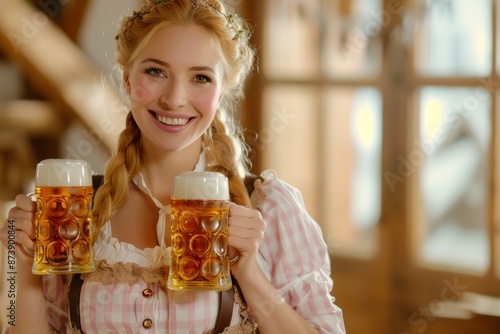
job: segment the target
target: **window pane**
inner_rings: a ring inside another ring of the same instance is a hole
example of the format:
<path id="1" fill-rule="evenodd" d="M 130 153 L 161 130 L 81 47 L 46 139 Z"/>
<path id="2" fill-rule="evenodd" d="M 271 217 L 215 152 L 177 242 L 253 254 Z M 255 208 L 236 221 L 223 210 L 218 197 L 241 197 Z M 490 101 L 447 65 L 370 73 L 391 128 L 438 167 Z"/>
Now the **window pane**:
<path id="1" fill-rule="evenodd" d="M 489 268 L 488 203 L 488 180 L 489 150 L 491 138 L 490 95 L 482 88 L 459 88 L 425 87 L 420 94 L 420 111 L 419 146 L 406 161 L 411 165 L 421 166 L 421 175 L 419 184 L 422 197 L 423 221 L 419 253 L 422 260 L 427 264 L 457 267 L 483 272 Z"/>
<path id="2" fill-rule="evenodd" d="M 324 48 L 323 62 L 328 77 L 370 77 L 378 74 L 381 66 L 381 40 L 377 37 L 383 26 L 393 19 L 390 12 L 381 10 L 381 2 L 372 0 L 359 0 L 347 1 L 338 0 L 334 1 L 326 1 L 324 13 L 325 17 Z"/>
<path id="3" fill-rule="evenodd" d="M 320 10 L 319 4 L 321 0 L 310 0 L 306 1 L 296 0 L 267 0 L 265 2 L 268 8 L 266 12 L 267 16 L 264 27 L 263 64 L 264 74 L 269 77 L 287 78 L 294 79 L 306 79 L 315 78 L 319 73 L 319 35 L 320 25 L 318 17 Z"/>
<path id="4" fill-rule="evenodd" d="M 263 128 L 259 130 L 257 142 L 253 146 L 263 158 L 264 169 L 271 168 L 277 171 L 279 177 L 301 190 L 309 212 L 316 218 L 317 216 L 318 191 L 316 182 L 317 174 L 318 153 L 317 149 L 318 145 L 317 117 L 319 108 L 316 90 L 307 86 L 299 85 L 270 85 L 264 92 L 264 103 Z"/>
<path id="5" fill-rule="evenodd" d="M 376 226 L 379 220 L 381 205 L 381 149 L 382 127 L 382 102 L 380 92 L 372 88 L 330 88 L 325 93 L 326 106 L 324 123 L 325 143 L 323 155 L 325 157 L 324 190 L 322 218 L 328 227 L 327 242 L 340 245 L 339 251 L 357 252 L 361 255 L 374 255 L 376 244 Z"/>
<path id="6" fill-rule="evenodd" d="M 423 75 L 438 76 L 483 76 L 488 75 L 491 70 L 491 40 L 492 36 L 491 29 L 492 25 L 491 18 L 491 0 L 454 0 L 452 1 L 427 1 L 420 32 L 415 49 L 416 54 L 417 68 Z"/>

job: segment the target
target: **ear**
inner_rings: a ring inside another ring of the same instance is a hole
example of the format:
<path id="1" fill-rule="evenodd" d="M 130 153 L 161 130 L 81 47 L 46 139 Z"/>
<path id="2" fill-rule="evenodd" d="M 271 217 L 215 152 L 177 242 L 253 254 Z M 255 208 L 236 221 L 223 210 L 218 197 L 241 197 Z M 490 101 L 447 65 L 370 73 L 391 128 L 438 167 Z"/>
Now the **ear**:
<path id="1" fill-rule="evenodd" d="M 128 70 L 124 70 L 123 73 L 122 81 L 124 88 L 128 95 L 132 94 L 131 93 L 131 88 L 129 79 L 130 75 L 130 74 Z"/>

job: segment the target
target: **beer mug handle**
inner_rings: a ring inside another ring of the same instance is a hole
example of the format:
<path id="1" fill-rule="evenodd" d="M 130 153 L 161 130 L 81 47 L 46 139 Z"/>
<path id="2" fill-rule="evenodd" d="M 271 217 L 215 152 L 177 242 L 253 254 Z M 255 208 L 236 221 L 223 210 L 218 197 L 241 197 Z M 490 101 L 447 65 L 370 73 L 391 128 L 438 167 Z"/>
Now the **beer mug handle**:
<path id="1" fill-rule="evenodd" d="M 34 257 L 34 251 L 27 249 L 22 245 L 21 244 L 17 244 L 22 248 L 22 251 L 27 255 Z M 36 201 L 35 194 L 36 193 L 29 193 L 25 195 L 30 198 L 32 201 Z"/>

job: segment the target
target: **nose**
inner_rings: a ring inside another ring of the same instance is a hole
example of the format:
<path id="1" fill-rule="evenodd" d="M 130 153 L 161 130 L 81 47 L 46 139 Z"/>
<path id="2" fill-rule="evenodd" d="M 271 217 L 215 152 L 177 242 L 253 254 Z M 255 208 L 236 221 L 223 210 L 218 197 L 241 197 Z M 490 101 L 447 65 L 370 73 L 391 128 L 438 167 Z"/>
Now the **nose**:
<path id="1" fill-rule="evenodd" d="M 185 105 L 186 101 L 186 92 L 185 88 L 182 83 L 174 79 L 169 82 L 160 98 L 160 102 L 164 105 L 169 109 L 175 109 Z"/>

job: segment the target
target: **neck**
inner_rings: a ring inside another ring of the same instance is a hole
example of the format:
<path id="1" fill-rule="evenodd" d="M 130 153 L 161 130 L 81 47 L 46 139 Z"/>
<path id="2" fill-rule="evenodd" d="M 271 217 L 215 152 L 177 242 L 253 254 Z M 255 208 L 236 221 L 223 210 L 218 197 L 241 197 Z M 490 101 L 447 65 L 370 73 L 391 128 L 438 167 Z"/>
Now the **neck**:
<path id="1" fill-rule="evenodd" d="M 182 172 L 191 171 L 194 169 L 199 159 L 201 151 L 201 140 L 181 150 L 172 152 L 166 152 L 156 148 L 151 148 L 143 147 L 144 151 L 144 158 L 142 170 L 146 183 L 154 196 L 164 204 L 168 203 L 170 198 L 172 182 L 174 177 Z"/>

